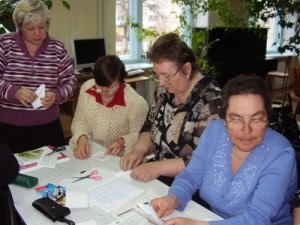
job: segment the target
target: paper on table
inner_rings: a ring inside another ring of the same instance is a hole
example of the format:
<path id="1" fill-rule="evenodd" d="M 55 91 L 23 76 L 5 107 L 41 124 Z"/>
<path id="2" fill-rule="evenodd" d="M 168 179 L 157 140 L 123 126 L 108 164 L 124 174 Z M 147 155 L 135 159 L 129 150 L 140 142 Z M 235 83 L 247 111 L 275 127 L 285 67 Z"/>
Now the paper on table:
<path id="1" fill-rule="evenodd" d="M 95 189 L 89 193 L 89 203 L 100 208 L 109 212 L 114 212 L 125 205 L 128 204 L 144 194 L 144 189 L 137 186 L 131 181 L 127 179 L 122 178 L 118 178 L 110 182 Z"/>
<path id="2" fill-rule="evenodd" d="M 137 213 L 132 210 L 132 211 L 129 212 L 123 215 L 120 216 L 119 215 L 117 220 L 110 223 L 108 224 L 111 225 L 145 225 L 149 225 L 149 221 L 144 217 Z"/>
<path id="3" fill-rule="evenodd" d="M 18 153 L 13 154 L 21 165 L 28 165 L 32 163 L 36 163 L 39 162 L 44 155 L 47 154 L 46 151 L 50 151 L 48 147 L 46 146 L 35 149 Z"/>
<path id="4" fill-rule="evenodd" d="M 165 222 L 162 221 L 165 221 L 179 217 L 184 217 L 194 219 L 196 219 L 192 217 L 184 214 L 184 213 L 177 211 L 179 210 L 174 210 L 170 215 L 166 216 L 161 219 L 158 217 L 155 211 L 152 206 L 146 203 L 138 202 L 140 203 L 137 203 L 134 209 L 134 211 L 150 221 L 151 222 L 156 225 L 161 225 Z M 198 213 L 197 211 L 196 214 Z"/>
<path id="5" fill-rule="evenodd" d="M 20 169 L 20 173 L 25 173 L 42 168 L 43 167 L 45 167 L 43 165 L 39 164 L 39 160 L 40 162 L 44 156 L 53 151 L 47 146 L 46 146 L 41 147 L 41 148 L 24 152 L 20 153 L 16 153 L 14 154 L 17 159 L 19 163 Z M 57 163 L 66 162 L 64 161 L 68 161 L 71 159 L 68 156 L 61 152 L 58 154 L 58 158 Z M 38 151 L 40 155 L 36 155 Z M 40 177 L 42 176 L 38 176 L 36 177 Z"/>
<path id="6" fill-rule="evenodd" d="M 91 220 L 95 221 L 97 225 L 106 225 L 112 223 L 113 221 L 117 221 L 117 218 L 102 210 L 96 207 L 91 207 L 87 208 L 74 208 L 70 210 L 72 211 L 71 214 L 67 218 L 73 220 L 76 224 L 77 225 L 83 223 L 81 224 L 85 224 L 85 222 L 91 222 Z"/>
<path id="7" fill-rule="evenodd" d="M 100 180 L 96 180 L 88 178 L 80 180 L 81 181 L 73 182 L 78 179 L 76 178 L 70 177 L 66 178 L 59 182 L 59 184 L 66 187 L 66 206 L 70 208 L 84 208 L 88 207 L 88 191 L 92 191 L 92 190 L 111 181 L 117 178 L 114 174 L 115 172 L 107 169 L 101 168 L 97 168 L 99 169 L 91 169 L 84 172 L 85 173 L 74 174 L 74 177 L 83 177 L 91 173 L 91 171 L 96 170 L 98 171 L 101 178 Z"/>
<path id="8" fill-rule="evenodd" d="M 151 222 L 155 224 L 156 225 L 163 225 L 164 222 L 158 217 L 155 211 L 151 205 L 142 203 L 137 203 L 135 210 L 138 213 L 143 216 Z"/>
<path id="9" fill-rule="evenodd" d="M 72 187 L 75 190 L 77 187 L 79 191 L 81 190 L 85 190 L 85 192 L 91 191 L 96 188 L 105 184 L 117 178 L 114 171 L 108 170 L 110 169 L 98 168 L 94 168 L 87 170 L 84 172 L 75 174 L 71 177 L 68 177 L 60 181 L 59 184 L 66 187 L 68 193 L 68 187 Z M 73 182 L 78 179 L 73 177 L 82 177 L 86 176 L 92 172 L 93 170 L 97 170 L 102 179 L 98 180 L 88 178 L 80 180 L 81 181 Z"/>
<path id="10" fill-rule="evenodd" d="M 45 96 L 45 84 L 41 84 L 37 90 L 35 92 L 37 95 L 37 99 L 36 97 L 35 101 L 32 102 L 32 105 L 34 109 L 39 108 L 41 105 L 42 107 L 41 98 L 44 98 Z"/>
<path id="11" fill-rule="evenodd" d="M 134 201 L 130 202 L 130 203 L 125 205 L 125 206 L 112 213 L 111 214 L 117 217 L 121 217 L 120 216 L 128 213 L 134 211 L 134 209 L 137 203 L 147 203 L 151 202 L 152 199 L 160 197 L 153 192 L 149 190 L 146 191 L 146 192 Z"/>
<path id="12" fill-rule="evenodd" d="M 111 159 L 113 156 L 105 154 L 106 150 L 106 149 L 103 145 L 99 144 L 96 142 L 92 140 L 90 144 L 91 144 L 91 155 L 92 159 L 94 159 L 100 161 L 105 161 Z"/>
<path id="13" fill-rule="evenodd" d="M 79 223 L 75 223 L 78 225 L 97 225 L 96 221 L 92 220 L 88 221 Z"/>
<path id="14" fill-rule="evenodd" d="M 83 187 L 79 187 L 69 186 L 68 187 L 66 194 L 66 206 L 70 208 L 87 208 L 88 206 L 88 194 L 85 188 L 84 190 Z"/>

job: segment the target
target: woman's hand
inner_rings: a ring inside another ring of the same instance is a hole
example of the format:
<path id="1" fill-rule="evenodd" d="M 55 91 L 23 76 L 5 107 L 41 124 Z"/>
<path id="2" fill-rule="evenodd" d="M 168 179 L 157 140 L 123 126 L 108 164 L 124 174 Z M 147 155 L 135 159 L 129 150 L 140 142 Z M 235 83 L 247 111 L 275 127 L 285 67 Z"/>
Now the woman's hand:
<path id="1" fill-rule="evenodd" d="M 156 212 L 159 218 L 162 218 L 171 214 L 174 210 L 180 206 L 180 204 L 177 198 L 173 195 L 169 195 L 161 198 L 157 198 L 152 200 L 150 204 Z M 209 225 L 209 223 L 204 221 L 196 221 L 188 218 L 180 217 L 176 217 L 178 218 L 171 219 L 164 222 L 164 225 Z"/>
<path id="2" fill-rule="evenodd" d="M 134 168 L 140 164 L 143 160 L 145 156 L 143 150 L 137 149 L 135 149 L 128 153 L 125 153 L 122 157 L 120 161 L 120 168 L 125 171 L 130 170 Z"/>
<path id="3" fill-rule="evenodd" d="M 15 98 L 23 105 L 26 107 L 31 107 L 31 103 L 37 98 L 37 95 L 31 90 L 27 88 L 23 87 L 21 87 L 21 88 L 17 90 L 15 94 Z"/>
<path id="4" fill-rule="evenodd" d="M 197 221 L 187 218 L 182 217 L 179 217 L 165 221 L 163 225 L 209 225 L 209 223 L 205 221 Z"/>
<path id="5" fill-rule="evenodd" d="M 156 212 L 158 217 L 161 218 L 166 216 L 172 213 L 175 209 L 179 207 L 179 202 L 176 197 L 175 195 L 170 195 L 164 197 L 153 199 L 150 204 Z"/>
<path id="6" fill-rule="evenodd" d="M 123 138 L 120 138 L 116 140 L 107 148 L 106 153 L 107 154 L 111 155 L 115 155 L 122 156 L 124 154 L 125 148 L 125 142 Z"/>
<path id="7" fill-rule="evenodd" d="M 56 99 L 56 95 L 55 93 L 50 91 L 46 91 L 45 96 L 44 98 L 41 98 L 41 103 L 42 103 L 44 108 L 48 109 L 49 107 L 53 105 Z"/>
<path id="8" fill-rule="evenodd" d="M 85 135 L 81 135 L 78 139 L 77 143 L 77 147 L 75 148 L 74 153 L 75 157 L 81 159 L 85 159 L 89 157 L 90 155 L 90 145 L 88 139 L 89 138 Z"/>
<path id="9" fill-rule="evenodd" d="M 133 169 L 130 176 L 134 179 L 145 182 L 156 179 L 158 177 L 161 175 L 162 175 L 162 170 L 161 163 L 158 161 L 154 162 L 152 162 L 144 163 L 138 166 Z"/>

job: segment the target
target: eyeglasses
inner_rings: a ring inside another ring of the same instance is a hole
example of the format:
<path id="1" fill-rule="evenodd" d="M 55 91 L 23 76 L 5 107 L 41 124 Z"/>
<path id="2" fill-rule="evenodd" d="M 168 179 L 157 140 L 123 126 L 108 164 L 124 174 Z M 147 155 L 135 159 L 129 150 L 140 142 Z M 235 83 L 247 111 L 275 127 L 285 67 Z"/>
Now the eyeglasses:
<path id="1" fill-rule="evenodd" d="M 119 84 L 115 87 L 97 87 L 96 85 L 90 88 L 92 90 L 96 92 L 101 94 L 102 95 L 111 96 L 115 94 L 118 90 L 119 88 Z"/>
<path id="2" fill-rule="evenodd" d="M 245 127 L 245 125 L 252 129 L 253 130 L 257 130 L 265 128 L 268 122 L 268 120 L 262 119 L 251 119 L 250 121 L 246 122 L 242 119 L 232 119 L 228 121 L 226 121 L 226 123 L 228 128 L 235 131 L 240 131 L 244 129 Z"/>
<path id="3" fill-rule="evenodd" d="M 161 76 L 165 78 L 161 79 L 158 78 L 159 75 L 155 74 L 156 76 L 154 79 L 162 85 L 164 85 L 168 83 L 177 75 L 180 70 L 181 70 L 182 66 L 180 66 L 176 71 L 174 74 L 167 76 Z"/>

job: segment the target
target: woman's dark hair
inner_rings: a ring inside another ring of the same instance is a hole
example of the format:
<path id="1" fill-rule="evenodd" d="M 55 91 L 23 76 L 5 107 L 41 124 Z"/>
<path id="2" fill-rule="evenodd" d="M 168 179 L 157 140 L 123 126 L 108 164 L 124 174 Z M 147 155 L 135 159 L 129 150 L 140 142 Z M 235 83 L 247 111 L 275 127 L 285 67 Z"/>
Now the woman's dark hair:
<path id="1" fill-rule="evenodd" d="M 238 95 L 243 95 L 250 94 L 257 95 L 261 97 L 264 103 L 264 107 L 265 107 L 267 113 L 267 117 L 270 118 L 270 114 L 272 109 L 271 106 L 271 102 L 269 94 L 269 91 L 265 83 L 264 79 L 263 79 L 255 74 L 242 74 L 229 80 L 225 85 L 222 91 L 222 105 L 219 111 L 219 116 L 224 119 L 225 118 L 228 107 L 228 103 L 231 96 Z"/>
<path id="2" fill-rule="evenodd" d="M 178 35 L 174 33 L 169 33 L 159 37 L 150 48 L 148 52 L 147 53 L 147 57 L 151 62 L 158 63 L 166 60 L 168 61 L 175 62 L 178 67 L 179 68 L 188 62 L 191 63 L 192 69 L 191 74 L 191 78 L 197 69 L 196 62 L 196 58 L 193 51 L 190 47 L 188 47 L 186 43 L 180 39 Z"/>
<path id="3" fill-rule="evenodd" d="M 114 55 L 107 55 L 99 58 L 96 62 L 93 71 L 94 78 L 97 85 L 107 87 L 117 80 L 121 81 L 119 82 L 124 82 L 124 80 L 127 76 L 127 72 L 126 72 L 124 63 L 122 62 L 118 56 Z"/>

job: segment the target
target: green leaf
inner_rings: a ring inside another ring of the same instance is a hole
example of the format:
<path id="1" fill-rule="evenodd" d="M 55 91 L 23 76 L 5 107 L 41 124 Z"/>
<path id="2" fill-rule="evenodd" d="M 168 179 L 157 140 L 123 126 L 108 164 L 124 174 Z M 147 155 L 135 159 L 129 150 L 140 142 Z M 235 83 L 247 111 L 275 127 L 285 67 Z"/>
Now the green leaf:
<path id="1" fill-rule="evenodd" d="M 70 5 L 67 1 L 63 0 L 62 1 L 62 3 L 66 9 L 70 10 L 71 6 Z"/>

